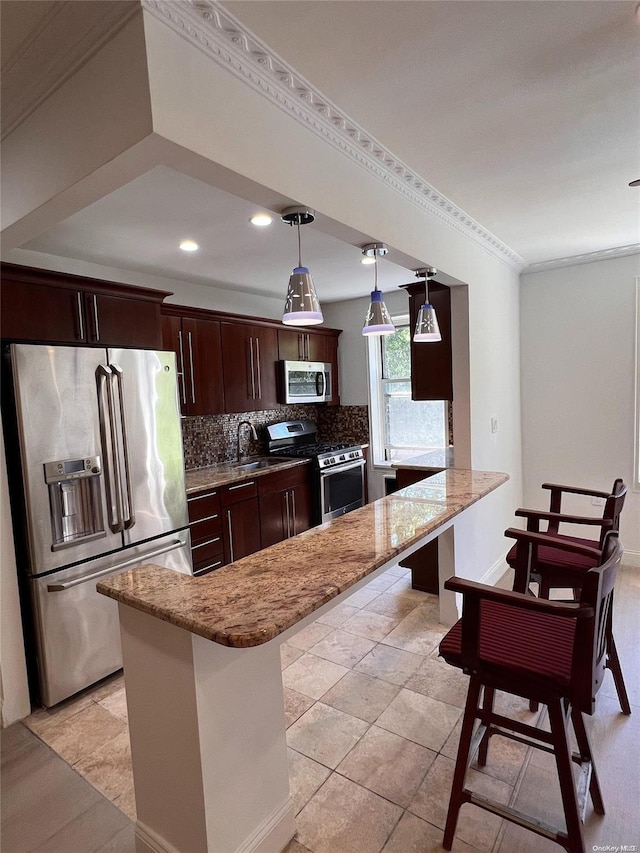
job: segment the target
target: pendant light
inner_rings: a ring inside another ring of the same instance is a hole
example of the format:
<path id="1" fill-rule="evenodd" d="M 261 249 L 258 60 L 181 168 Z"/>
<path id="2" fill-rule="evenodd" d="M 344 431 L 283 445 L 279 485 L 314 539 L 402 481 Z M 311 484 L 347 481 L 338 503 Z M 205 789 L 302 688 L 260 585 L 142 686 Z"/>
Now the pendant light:
<path id="1" fill-rule="evenodd" d="M 366 258 L 374 257 L 374 289 L 371 293 L 371 301 L 362 331 L 362 335 L 386 335 L 394 333 L 395 329 L 388 311 L 382 299 L 382 293 L 378 288 L 378 273 L 377 258 L 386 255 L 389 247 L 382 243 L 366 244 L 362 249 L 362 253 Z"/>
<path id="2" fill-rule="evenodd" d="M 413 341 L 418 342 L 436 342 L 441 340 L 441 335 L 435 310 L 429 301 L 429 279 L 434 277 L 437 273 L 436 269 L 432 267 L 428 267 L 415 270 L 416 277 L 425 277 L 425 302 L 420 308 L 417 319 Z"/>
<path id="3" fill-rule="evenodd" d="M 281 215 L 282 220 L 292 226 L 297 224 L 298 244 L 298 266 L 294 269 L 289 281 L 282 322 L 287 325 L 305 326 L 318 324 L 323 322 L 323 316 L 320 305 L 309 269 L 302 266 L 301 255 L 300 226 L 312 223 L 316 217 L 313 210 L 303 207 L 292 207 L 284 210 Z"/>

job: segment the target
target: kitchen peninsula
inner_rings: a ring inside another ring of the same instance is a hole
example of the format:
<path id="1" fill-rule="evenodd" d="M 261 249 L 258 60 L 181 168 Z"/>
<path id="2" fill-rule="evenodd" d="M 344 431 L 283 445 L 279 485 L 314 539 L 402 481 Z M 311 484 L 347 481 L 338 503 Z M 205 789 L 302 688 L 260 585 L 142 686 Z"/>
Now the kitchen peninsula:
<path id="1" fill-rule="evenodd" d="M 449 469 L 344 516 L 197 579 L 150 565 L 103 580 L 97 589 L 119 602 L 138 820 L 136 832 L 137 850 L 179 853 L 279 853 L 296 831 L 289 791 L 279 644 L 405 556 L 439 535 L 447 544 L 440 563 L 441 585 L 451 574 L 481 580 L 488 567 L 476 565 L 468 539 L 480 499 L 485 513 L 492 492 L 508 479 L 507 474 Z M 441 620 L 449 624 L 457 617 L 455 599 L 441 595 Z"/>

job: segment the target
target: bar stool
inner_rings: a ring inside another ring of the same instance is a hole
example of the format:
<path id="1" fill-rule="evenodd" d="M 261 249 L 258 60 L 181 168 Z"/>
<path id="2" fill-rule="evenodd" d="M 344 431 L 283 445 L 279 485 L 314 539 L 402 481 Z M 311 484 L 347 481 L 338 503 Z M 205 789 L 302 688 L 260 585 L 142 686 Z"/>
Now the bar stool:
<path id="1" fill-rule="evenodd" d="M 616 576 L 623 551 L 615 532 L 606 538 L 602 552 L 572 542 L 558 541 L 555 547 L 588 557 L 600 564 L 585 571 L 578 603 L 550 601 L 522 593 L 503 590 L 453 577 L 446 581 L 445 588 L 463 594 L 463 615 L 440 643 L 440 654 L 448 663 L 464 670 L 470 679 L 443 842 L 444 849 L 451 850 L 461 805 L 469 802 L 558 843 L 571 853 L 585 853 L 582 825 L 588 790 L 596 813 L 604 814 L 604 803 L 582 714 L 594 713 L 595 697 L 603 681 L 607 653 L 606 632 Z M 497 734 L 554 754 L 560 785 L 566 828 L 553 827 L 465 788 L 466 772 L 477 751 L 479 764 L 487 763 L 490 738 Z M 551 732 L 494 713 L 493 701 L 496 689 L 547 705 Z M 549 545 L 549 535 L 513 530 L 521 560 L 532 562 L 533 546 Z M 579 751 L 572 755 L 568 734 L 571 719 Z M 581 766 L 583 785 L 576 786 L 571 761 Z"/>

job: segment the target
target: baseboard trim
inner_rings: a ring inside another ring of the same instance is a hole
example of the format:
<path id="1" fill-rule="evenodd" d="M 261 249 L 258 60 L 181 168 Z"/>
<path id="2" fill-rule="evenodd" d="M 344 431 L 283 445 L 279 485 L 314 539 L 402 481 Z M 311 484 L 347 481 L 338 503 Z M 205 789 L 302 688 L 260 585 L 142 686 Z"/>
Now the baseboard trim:
<path id="1" fill-rule="evenodd" d="M 510 569 L 504 557 L 497 560 L 487 571 L 482 577 L 479 582 L 487 585 L 496 586 L 505 573 Z"/>
<path id="2" fill-rule="evenodd" d="M 622 562 L 623 565 L 631 566 L 636 568 L 640 568 L 640 551 L 631 550 L 625 549 L 623 553 Z"/>
<path id="3" fill-rule="evenodd" d="M 283 850 L 294 836 L 296 831 L 295 818 L 295 808 L 291 797 L 287 797 L 280 807 L 270 816 L 263 821 L 237 849 L 234 853 L 271 853 L 275 850 Z M 161 837 L 138 819 L 135 832 L 136 840 L 136 853 L 189 853 L 189 851 L 181 851 Z"/>

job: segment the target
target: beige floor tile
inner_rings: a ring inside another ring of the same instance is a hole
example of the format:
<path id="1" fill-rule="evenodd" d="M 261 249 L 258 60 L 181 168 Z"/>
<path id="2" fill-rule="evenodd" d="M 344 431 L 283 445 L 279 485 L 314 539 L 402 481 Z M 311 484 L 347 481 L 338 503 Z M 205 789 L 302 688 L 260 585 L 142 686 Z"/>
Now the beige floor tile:
<path id="1" fill-rule="evenodd" d="M 281 669 L 284 669 L 304 654 L 303 650 L 295 647 L 287 643 L 283 643 L 280 648 L 281 665 Z"/>
<path id="2" fill-rule="evenodd" d="M 360 608 L 365 607 L 381 593 L 379 591 L 370 589 L 363 587 L 362 589 L 358 590 L 346 599 L 346 604 Z"/>
<path id="3" fill-rule="evenodd" d="M 397 582 L 398 578 L 395 576 L 389 575 L 385 572 L 368 583 L 365 588 L 378 591 L 383 592 Z"/>
<path id="4" fill-rule="evenodd" d="M 297 819 L 299 841 L 315 853 L 379 853 L 401 816 L 403 810 L 337 774 L 333 774 L 300 813 Z"/>
<path id="5" fill-rule="evenodd" d="M 304 653 L 302 657 L 295 661 L 282 672 L 283 685 L 313 699 L 318 699 L 348 672 L 348 668 L 308 653 Z"/>
<path id="6" fill-rule="evenodd" d="M 284 706 L 286 727 L 288 728 L 294 722 L 313 705 L 315 700 L 292 689 L 285 687 L 283 688 L 284 698 Z"/>
<path id="7" fill-rule="evenodd" d="M 438 755 L 409 808 L 410 812 L 439 827 L 444 828 L 446 819 L 455 763 L 444 756 Z M 494 815 L 470 804 L 462 805 L 459 815 L 456 835 L 463 841 L 482 851 L 491 851 L 497 837 L 502 821 Z M 504 783 L 470 769 L 467 776 L 467 786 L 481 794 L 502 803 L 508 803 L 513 789 Z"/>
<path id="8" fill-rule="evenodd" d="M 401 620 L 400 619 L 379 614 L 362 609 L 343 623 L 342 629 L 346 631 L 371 640 L 378 641 L 382 640 Z"/>
<path id="9" fill-rule="evenodd" d="M 113 693 L 124 687 L 124 676 L 122 671 L 119 671 L 101 681 L 98 685 L 90 689 L 89 694 L 94 701 L 98 702 Z"/>
<path id="10" fill-rule="evenodd" d="M 378 726 L 415 742 L 435 751 L 439 751 L 446 742 L 461 714 L 458 708 L 403 688 L 377 720 Z"/>
<path id="11" fill-rule="evenodd" d="M 128 731 L 126 723 L 116 718 L 99 704 L 93 703 L 91 705 L 71 717 L 47 729 L 45 734 L 41 736 L 49 746 L 69 764 L 74 765 L 86 758 L 90 758 L 100 747 Z"/>
<path id="12" fill-rule="evenodd" d="M 317 703 L 287 730 L 287 743 L 293 749 L 333 769 L 355 745 L 370 726 L 365 722 L 322 703 Z"/>
<path id="13" fill-rule="evenodd" d="M 389 646 L 378 644 L 374 649 L 355 665 L 354 670 L 376 677 L 397 685 L 402 686 L 416 669 L 420 666 L 424 659 L 422 656 Z"/>
<path id="14" fill-rule="evenodd" d="M 393 618 L 401 620 L 419 605 L 415 600 L 410 600 L 400 595 L 392 595 L 385 593 L 381 593 L 378 597 L 373 600 L 362 609 L 368 612 L 373 612 Z"/>
<path id="15" fill-rule="evenodd" d="M 133 789 L 133 775 L 131 761 L 131 755 L 128 731 L 125 731 L 96 749 L 92 753 L 75 764 L 76 771 L 105 796 L 112 801 Z"/>
<path id="16" fill-rule="evenodd" d="M 294 647 L 302 650 L 307 651 L 331 632 L 332 628 L 316 621 L 307 626 L 289 638 L 288 643 Z"/>
<path id="17" fill-rule="evenodd" d="M 382 853 L 442 853 L 443 830 L 417 817 L 409 812 L 405 812 L 389 840 L 383 849 Z M 474 853 L 474 848 L 455 837 L 451 853 Z"/>
<path id="18" fill-rule="evenodd" d="M 124 686 L 100 700 L 98 703 L 117 718 L 122 720 L 128 723 L 128 712 L 126 700 L 126 692 Z"/>
<path id="19" fill-rule="evenodd" d="M 51 709 L 39 708 L 23 720 L 24 724 L 33 732 L 46 741 L 46 732 L 52 728 L 56 728 L 61 723 L 94 704 L 91 694 L 83 694 L 64 702 Z"/>
<path id="20" fill-rule="evenodd" d="M 386 708 L 401 688 L 388 682 L 361 673 L 350 671 L 326 693 L 322 696 L 322 702 L 335 708 L 371 723 L 375 721 Z"/>
<path id="21" fill-rule="evenodd" d="M 341 626 L 348 618 L 358 612 L 360 608 L 344 603 L 334 607 L 325 614 L 319 617 L 316 621 L 322 624 L 336 628 Z"/>
<path id="22" fill-rule="evenodd" d="M 331 774 L 331 770 L 308 757 L 292 749 L 288 749 L 288 760 L 290 788 L 296 814 L 305 806 L 310 799 Z"/>
<path id="23" fill-rule="evenodd" d="M 429 656 L 439 644 L 446 631 L 444 626 L 434 626 L 427 610 L 421 607 L 417 607 L 407 616 L 384 638 L 383 643 L 394 647 L 425 656 Z"/>
<path id="24" fill-rule="evenodd" d="M 437 596 L 432 596 L 428 593 L 418 590 L 412 589 L 412 585 L 411 572 L 399 579 L 385 591 L 392 595 L 401 595 L 405 596 L 407 600 L 414 600 L 416 604 L 423 603 L 430 598 L 437 599 Z"/>
<path id="25" fill-rule="evenodd" d="M 311 648 L 311 653 L 324 659 L 346 667 L 352 667 L 375 647 L 375 642 L 340 629 L 335 629 Z"/>
<path id="26" fill-rule="evenodd" d="M 427 772 L 436 757 L 436 753 L 421 746 L 373 725 L 338 766 L 337 772 L 404 808 L 410 804 Z"/>
<path id="27" fill-rule="evenodd" d="M 460 708 L 464 708 L 468 688 L 469 678 L 460 670 L 430 657 L 422 663 L 420 667 L 408 680 L 405 684 L 407 688 L 455 706 Z"/>
<path id="28" fill-rule="evenodd" d="M 284 850 L 283 853 L 311 853 L 313 852 L 308 850 L 310 849 L 302 845 L 295 837 Z"/>

